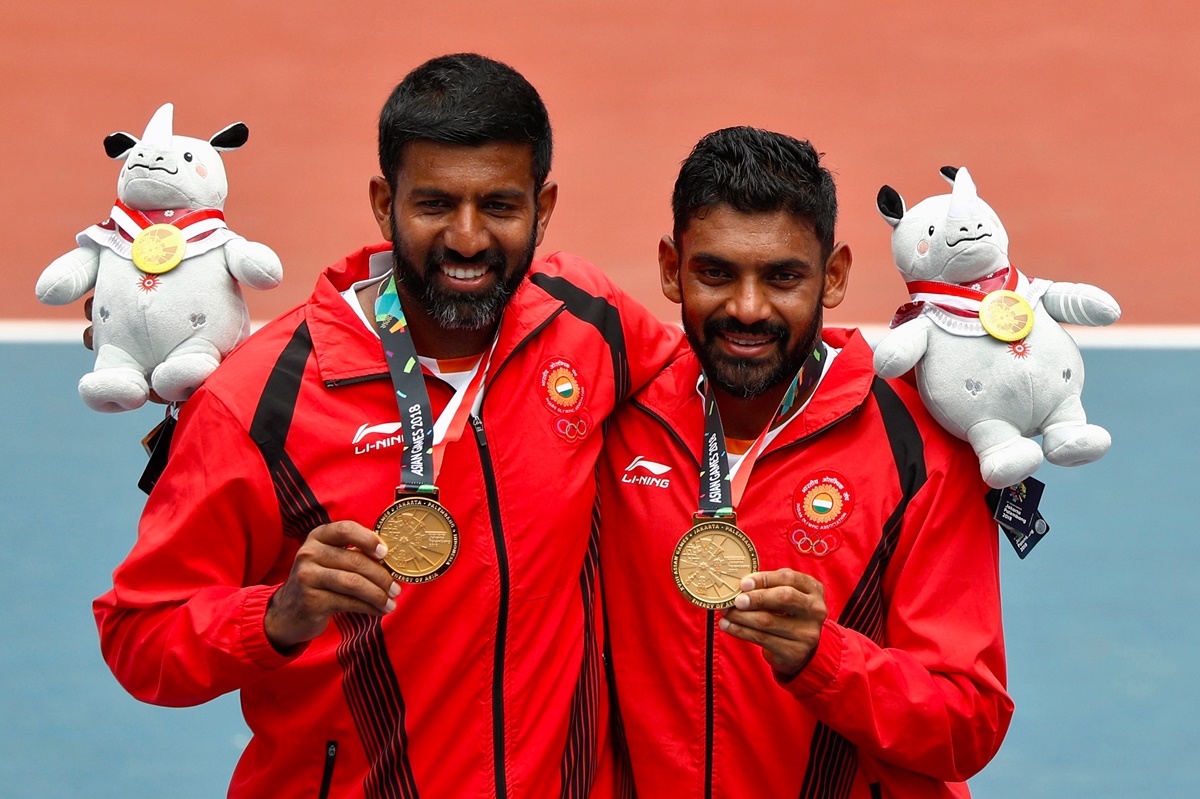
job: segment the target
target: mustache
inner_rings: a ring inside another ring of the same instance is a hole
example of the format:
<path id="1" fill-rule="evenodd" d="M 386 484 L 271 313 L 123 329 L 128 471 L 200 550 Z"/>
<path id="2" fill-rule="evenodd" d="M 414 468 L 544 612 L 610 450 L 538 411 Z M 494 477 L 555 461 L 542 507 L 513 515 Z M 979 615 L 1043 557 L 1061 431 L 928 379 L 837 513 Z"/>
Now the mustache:
<path id="1" fill-rule="evenodd" d="M 770 320 L 762 320 L 749 325 L 744 324 L 732 318 L 727 317 L 720 319 L 711 319 L 704 322 L 703 329 L 707 338 L 720 333 L 737 334 L 748 336 L 771 336 L 776 337 L 786 342 L 789 332 L 786 326 Z"/>
<path id="2" fill-rule="evenodd" d="M 427 265 L 439 267 L 443 265 L 468 267 L 473 266 L 485 266 L 492 270 L 499 271 L 503 270 L 507 263 L 506 255 L 498 249 L 490 249 L 483 250 L 470 257 L 466 257 L 442 245 L 431 250 L 427 257 Z"/>

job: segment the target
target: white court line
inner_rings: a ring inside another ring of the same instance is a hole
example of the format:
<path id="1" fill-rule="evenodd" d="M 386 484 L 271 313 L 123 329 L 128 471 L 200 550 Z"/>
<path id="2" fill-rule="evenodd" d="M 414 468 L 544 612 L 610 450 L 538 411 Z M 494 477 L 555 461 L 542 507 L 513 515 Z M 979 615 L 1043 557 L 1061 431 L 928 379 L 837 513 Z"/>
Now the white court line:
<path id="1" fill-rule="evenodd" d="M 1116 325 L 1111 327 L 1097 328 L 1073 326 L 1067 328 L 1081 349 L 1200 349 L 1200 325 Z M 39 321 L 25 320 L 21 321 L 0 321 L 0 343 L 81 343 L 85 322 Z M 875 344 L 887 334 L 886 325 L 857 325 L 870 343 Z M 252 322 L 252 328 L 256 330 L 266 322 L 261 320 Z M 856 326 L 835 322 L 831 326 Z"/>

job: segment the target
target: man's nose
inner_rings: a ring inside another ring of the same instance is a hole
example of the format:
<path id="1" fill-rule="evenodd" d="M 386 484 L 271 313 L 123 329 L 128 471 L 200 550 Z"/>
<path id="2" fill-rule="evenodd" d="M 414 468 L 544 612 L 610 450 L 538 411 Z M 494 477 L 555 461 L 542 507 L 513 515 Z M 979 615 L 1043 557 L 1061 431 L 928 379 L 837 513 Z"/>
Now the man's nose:
<path id="1" fill-rule="evenodd" d="M 770 308 L 764 288 L 754 280 L 745 280 L 737 282 L 733 295 L 727 300 L 725 310 L 728 315 L 742 323 L 748 325 L 769 319 L 771 314 Z"/>
<path id="2" fill-rule="evenodd" d="M 482 216 L 472 207 L 464 205 L 452 217 L 444 238 L 446 247 L 456 252 L 465 258 L 470 258 L 487 249 L 489 242 L 488 232 Z"/>

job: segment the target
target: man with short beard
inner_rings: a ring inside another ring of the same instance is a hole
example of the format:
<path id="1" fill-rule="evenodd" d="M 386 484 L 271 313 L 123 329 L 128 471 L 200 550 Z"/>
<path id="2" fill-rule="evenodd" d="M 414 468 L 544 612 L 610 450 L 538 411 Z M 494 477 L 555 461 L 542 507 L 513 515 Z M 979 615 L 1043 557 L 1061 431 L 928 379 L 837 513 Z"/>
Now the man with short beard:
<path id="1" fill-rule="evenodd" d="M 822 328 L 822 311 L 843 301 L 851 265 L 850 249 L 835 239 L 836 195 L 832 178 L 808 142 L 752 128 L 731 128 L 702 138 L 681 168 L 673 196 L 674 232 L 659 244 L 662 290 L 681 307 L 690 349 L 613 416 L 600 469 L 601 557 L 614 706 L 614 738 L 626 758 L 627 787 L 643 797 L 940 797 L 968 795 L 965 782 L 996 754 L 1013 712 L 1006 690 L 998 573 L 998 539 L 972 449 L 939 428 L 911 385 L 875 378 L 870 348 L 857 331 Z"/>
<path id="2" fill-rule="evenodd" d="M 533 260 L 555 206 L 549 119 L 535 89 L 511 68 L 474 54 L 436 58 L 412 71 L 391 95 L 380 116 L 380 176 L 370 179 L 371 208 L 387 243 L 365 248 L 325 271 L 307 303 L 269 324 L 233 353 L 183 408 L 168 465 L 148 500 L 134 550 L 114 574 L 114 588 L 94 603 L 105 658 L 123 686 L 142 701 L 189 706 L 238 689 L 252 737 L 232 778 L 230 796 L 405 797 L 586 797 L 599 770 L 598 701 L 604 691 L 592 600 L 597 562 L 592 515 L 602 425 L 616 405 L 666 363 L 683 339 L 630 300 L 591 265 L 563 252 Z"/>

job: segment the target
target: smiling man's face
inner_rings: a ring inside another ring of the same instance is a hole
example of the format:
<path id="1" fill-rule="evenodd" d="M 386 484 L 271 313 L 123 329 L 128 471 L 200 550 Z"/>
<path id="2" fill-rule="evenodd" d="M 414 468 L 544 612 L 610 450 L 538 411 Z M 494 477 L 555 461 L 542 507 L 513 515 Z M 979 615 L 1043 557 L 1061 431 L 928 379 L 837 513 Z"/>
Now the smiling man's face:
<path id="1" fill-rule="evenodd" d="M 820 243 L 811 225 L 785 211 L 745 214 L 721 204 L 706 209 L 691 220 L 676 243 L 665 237 L 660 246 L 660 264 L 663 289 L 668 298 L 681 303 L 683 328 L 709 379 L 722 391 L 748 399 L 787 384 L 798 371 L 820 337 L 823 309 L 840 303 L 845 283 L 840 258 L 829 258 L 833 268 L 827 270 Z"/>
<path id="2" fill-rule="evenodd" d="M 530 267 L 536 246 L 541 240 L 553 206 L 553 183 L 536 192 L 531 168 L 532 152 L 530 145 L 496 142 L 473 146 L 418 140 L 406 144 L 394 192 L 375 198 L 387 187 L 380 178 L 373 186 L 373 201 L 383 234 L 391 241 L 403 301 L 416 302 L 437 325 L 446 330 L 480 330 L 494 324 Z"/>

